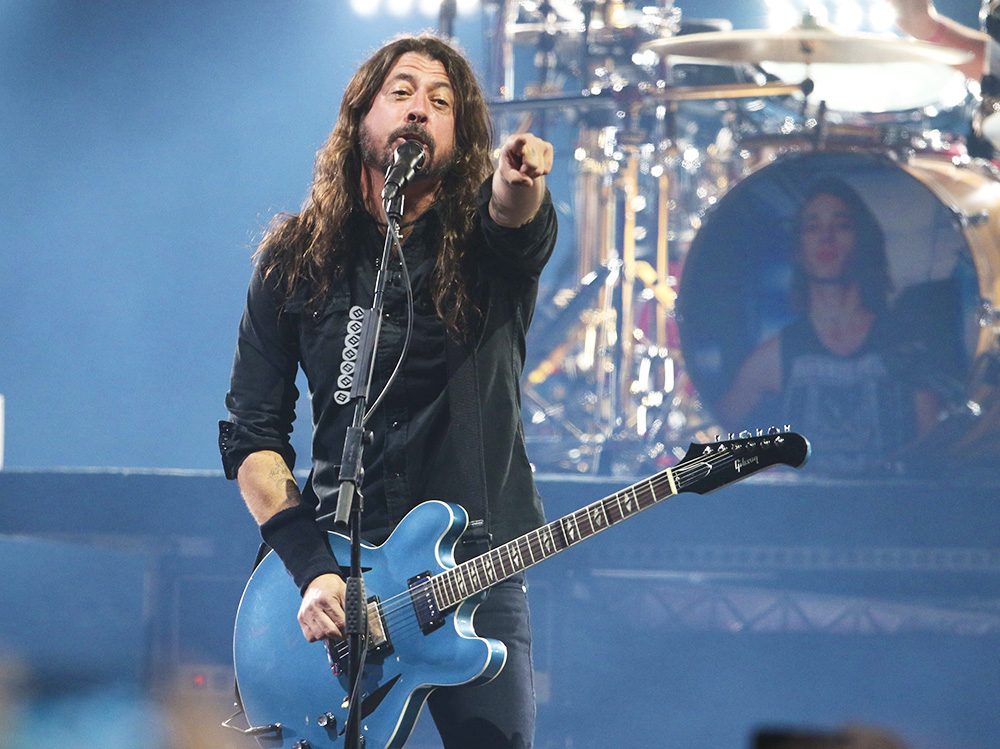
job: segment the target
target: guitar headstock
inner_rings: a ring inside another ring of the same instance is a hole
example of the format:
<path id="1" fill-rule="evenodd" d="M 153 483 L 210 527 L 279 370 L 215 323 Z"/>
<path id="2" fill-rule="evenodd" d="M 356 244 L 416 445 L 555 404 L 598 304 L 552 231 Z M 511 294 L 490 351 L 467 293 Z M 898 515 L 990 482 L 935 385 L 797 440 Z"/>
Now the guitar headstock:
<path id="1" fill-rule="evenodd" d="M 810 446 L 807 440 L 799 434 L 772 428 L 765 433 L 759 430 L 756 434 L 742 433 L 749 436 L 703 444 L 697 443 L 692 444 L 681 462 L 672 469 L 679 490 L 705 494 L 727 484 L 740 480 L 769 467 L 780 464 L 798 468 L 806 462 L 810 453 Z"/>

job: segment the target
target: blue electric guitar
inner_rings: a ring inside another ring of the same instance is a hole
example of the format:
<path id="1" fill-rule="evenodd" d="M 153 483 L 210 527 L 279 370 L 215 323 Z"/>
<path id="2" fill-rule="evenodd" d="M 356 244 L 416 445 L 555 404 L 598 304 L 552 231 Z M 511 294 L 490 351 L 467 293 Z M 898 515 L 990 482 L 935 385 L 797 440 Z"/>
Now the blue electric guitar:
<path id="1" fill-rule="evenodd" d="M 489 587 L 681 491 L 705 493 L 776 464 L 800 467 L 810 454 L 807 440 L 796 434 L 787 432 L 693 446 L 676 466 L 456 566 L 452 553 L 467 524 L 467 513 L 459 506 L 438 501 L 424 502 L 409 513 L 382 546 L 362 548 L 362 564 L 368 601 L 369 649 L 362 673 L 361 728 L 368 749 L 403 746 L 429 693 L 436 687 L 489 681 L 501 671 L 507 654 L 504 644 L 475 635 L 471 617 Z M 272 551 L 262 560 L 247 584 L 237 615 L 234 644 L 235 671 L 249 732 L 264 747 L 300 749 L 343 746 L 347 707 L 347 644 L 309 644 L 302 635 L 296 616 L 301 599 L 280 560 Z M 331 532 L 330 543 L 338 559 L 349 559 L 348 539 Z"/>

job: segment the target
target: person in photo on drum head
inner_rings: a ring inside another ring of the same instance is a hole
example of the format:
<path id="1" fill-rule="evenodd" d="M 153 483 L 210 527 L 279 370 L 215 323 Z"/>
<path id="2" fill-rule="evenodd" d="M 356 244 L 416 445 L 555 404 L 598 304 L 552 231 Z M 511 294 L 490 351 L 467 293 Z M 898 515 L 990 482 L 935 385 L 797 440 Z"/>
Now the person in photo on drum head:
<path id="1" fill-rule="evenodd" d="M 789 292 L 791 306 L 799 317 L 757 347 L 745 360 L 717 408 L 724 424 L 736 428 L 750 417 L 781 420 L 808 436 L 813 445 L 816 467 L 829 473 L 857 474 L 880 467 L 917 434 L 926 433 L 936 423 L 939 406 L 933 392 L 916 384 L 918 373 L 906 369 L 889 321 L 888 308 L 891 285 L 882 227 L 856 191 L 841 179 L 829 177 L 814 184 L 795 218 L 793 270 Z"/>

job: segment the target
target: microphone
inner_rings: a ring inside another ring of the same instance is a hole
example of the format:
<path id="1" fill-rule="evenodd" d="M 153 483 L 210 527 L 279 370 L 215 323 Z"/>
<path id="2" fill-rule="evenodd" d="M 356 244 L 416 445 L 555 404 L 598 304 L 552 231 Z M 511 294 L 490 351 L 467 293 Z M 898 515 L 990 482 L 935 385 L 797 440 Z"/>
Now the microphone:
<path id="1" fill-rule="evenodd" d="M 409 182 L 417 171 L 421 169 L 425 161 L 426 153 L 424 145 L 419 141 L 412 139 L 407 139 L 397 147 L 394 153 L 394 160 L 387 172 L 385 186 L 382 192 L 383 203 L 392 200 Z"/>

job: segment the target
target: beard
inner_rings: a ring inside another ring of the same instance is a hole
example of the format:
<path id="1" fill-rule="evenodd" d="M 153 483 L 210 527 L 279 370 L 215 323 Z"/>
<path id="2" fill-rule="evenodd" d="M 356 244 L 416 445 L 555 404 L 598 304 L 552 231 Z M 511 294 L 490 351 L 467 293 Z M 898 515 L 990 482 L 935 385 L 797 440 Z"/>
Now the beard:
<path id="1" fill-rule="evenodd" d="M 363 120 L 359 130 L 362 162 L 371 169 L 385 174 L 394 162 L 395 141 L 401 137 L 412 136 L 424 144 L 426 153 L 424 164 L 414 176 L 414 181 L 441 178 L 454 162 L 454 153 L 440 163 L 436 157 L 436 144 L 432 136 L 422 127 L 416 123 L 405 125 L 393 131 L 384 142 L 378 142 Z"/>

